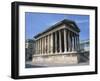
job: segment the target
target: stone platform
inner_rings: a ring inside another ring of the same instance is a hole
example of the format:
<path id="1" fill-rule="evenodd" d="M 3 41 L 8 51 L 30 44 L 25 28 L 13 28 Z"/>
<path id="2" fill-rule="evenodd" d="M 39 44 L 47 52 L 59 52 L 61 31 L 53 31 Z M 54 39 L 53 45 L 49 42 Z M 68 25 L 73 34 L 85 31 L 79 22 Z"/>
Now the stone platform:
<path id="1" fill-rule="evenodd" d="M 33 65 L 34 64 L 38 63 L 36 64 L 43 64 L 41 63 L 46 64 L 52 64 L 50 65 L 59 64 L 57 65 L 64 64 L 78 64 L 78 54 L 76 53 L 57 53 L 59 54 L 55 53 L 57 54 L 48 54 L 38 55 L 34 55 L 32 61 Z"/>

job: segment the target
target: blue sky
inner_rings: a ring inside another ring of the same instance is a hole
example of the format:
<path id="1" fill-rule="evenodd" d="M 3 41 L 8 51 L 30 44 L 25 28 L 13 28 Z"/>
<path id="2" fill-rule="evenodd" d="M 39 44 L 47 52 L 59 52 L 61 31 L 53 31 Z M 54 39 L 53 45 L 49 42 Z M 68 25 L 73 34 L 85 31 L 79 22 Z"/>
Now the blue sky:
<path id="1" fill-rule="evenodd" d="M 41 32 L 53 25 L 58 22 L 64 19 L 67 19 L 75 21 L 77 25 L 80 29 L 81 33 L 80 31 L 80 40 L 84 40 L 89 39 L 89 16 L 87 15 L 81 15 L 67 14 L 61 14 L 47 13 L 39 13 L 25 12 L 25 39 L 32 39 L 34 36 L 40 32 Z"/>

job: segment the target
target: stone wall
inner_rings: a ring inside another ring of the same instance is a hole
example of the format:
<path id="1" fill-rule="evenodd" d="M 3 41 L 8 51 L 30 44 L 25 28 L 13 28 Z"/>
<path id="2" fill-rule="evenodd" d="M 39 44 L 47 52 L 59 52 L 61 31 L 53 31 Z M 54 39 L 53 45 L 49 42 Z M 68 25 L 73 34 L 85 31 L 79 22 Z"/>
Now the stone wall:
<path id="1" fill-rule="evenodd" d="M 32 62 L 34 64 L 54 64 L 52 65 L 56 64 L 60 64 L 58 65 L 63 64 L 78 64 L 78 56 L 75 54 L 58 54 L 60 55 L 55 55 L 41 56 L 34 56 Z"/>

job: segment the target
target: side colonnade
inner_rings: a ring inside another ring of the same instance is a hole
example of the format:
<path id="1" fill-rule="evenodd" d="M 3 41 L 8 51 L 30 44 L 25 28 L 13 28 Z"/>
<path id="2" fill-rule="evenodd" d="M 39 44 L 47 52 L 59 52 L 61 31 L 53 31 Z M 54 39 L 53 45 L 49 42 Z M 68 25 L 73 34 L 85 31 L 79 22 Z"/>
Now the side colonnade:
<path id="1" fill-rule="evenodd" d="M 39 55 L 52 54 L 64 53 L 78 51 L 80 49 L 79 46 L 79 33 L 78 33 L 74 31 L 66 29 L 68 28 L 64 28 L 56 31 L 53 31 L 50 33 L 46 35 L 39 37 L 41 38 L 36 39 L 36 44 L 35 42 L 36 46 L 35 55 L 38 55 L 39 53 Z"/>

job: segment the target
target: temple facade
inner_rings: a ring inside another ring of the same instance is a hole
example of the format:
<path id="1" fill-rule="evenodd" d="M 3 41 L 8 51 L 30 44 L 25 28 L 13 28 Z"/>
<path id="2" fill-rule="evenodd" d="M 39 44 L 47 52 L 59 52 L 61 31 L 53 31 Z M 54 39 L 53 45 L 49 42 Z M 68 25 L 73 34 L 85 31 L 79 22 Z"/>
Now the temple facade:
<path id="1" fill-rule="evenodd" d="M 78 62 L 78 53 L 80 48 L 79 41 L 79 34 L 80 30 L 74 21 L 64 19 L 64 20 L 61 21 L 50 27 L 44 31 L 40 33 L 35 36 L 34 35 L 35 41 L 35 55 L 34 53 L 32 62 L 34 63 L 38 63 L 53 64 L 77 64 Z"/>

